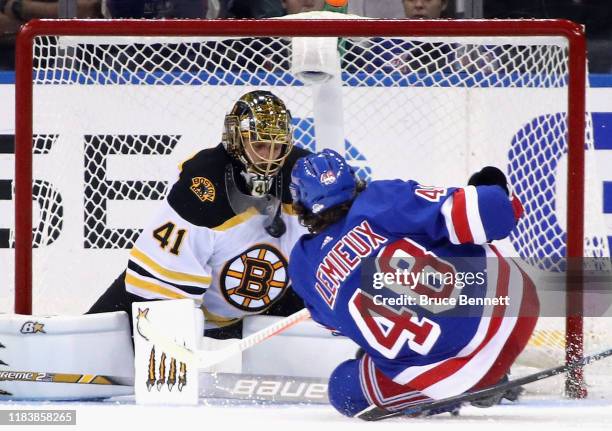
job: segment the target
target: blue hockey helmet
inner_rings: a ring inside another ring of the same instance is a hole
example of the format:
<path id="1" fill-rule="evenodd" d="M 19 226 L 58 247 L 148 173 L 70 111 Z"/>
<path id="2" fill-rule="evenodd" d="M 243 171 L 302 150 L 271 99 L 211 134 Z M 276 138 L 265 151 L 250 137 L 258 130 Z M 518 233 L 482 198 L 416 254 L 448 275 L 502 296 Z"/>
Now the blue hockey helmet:
<path id="1" fill-rule="evenodd" d="M 292 171 L 290 189 L 294 203 L 300 203 L 311 213 L 316 214 L 353 199 L 356 193 L 357 181 L 352 167 L 347 164 L 346 160 L 335 151 L 325 148 L 323 151 L 298 159 Z"/>

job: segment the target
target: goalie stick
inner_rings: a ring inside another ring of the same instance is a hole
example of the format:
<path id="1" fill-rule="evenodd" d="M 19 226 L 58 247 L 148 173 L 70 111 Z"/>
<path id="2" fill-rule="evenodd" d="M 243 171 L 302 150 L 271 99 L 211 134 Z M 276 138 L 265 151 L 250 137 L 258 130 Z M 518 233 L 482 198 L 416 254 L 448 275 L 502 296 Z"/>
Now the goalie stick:
<path id="1" fill-rule="evenodd" d="M 277 403 L 324 404 L 329 404 L 327 393 L 328 379 L 309 377 L 227 373 L 216 373 L 200 372 L 199 379 L 201 384 L 200 397 L 208 399 L 228 399 Z M 56 373 L 32 371 L 24 371 L 2 370 L 0 374 L 0 381 L 16 381 L 45 383 L 84 384 L 126 386 L 134 386 L 134 378 L 82 373 Z M 0 389 L 0 396 L 13 396 L 10 392 Z"/>
<path id="2" fill-rule="evenodd" d="M 0 373 L 0 382 L 5 381 L 17 381 L 30 382 L 53 383 L 86 384 L 102 385 L 125 386 L 134 386 L 134 379 L 130 377 L 124 377 L 89 374 L 56 373 L 50 372 L 26 371 L 3 370 Z"/>
<path id="3" fill-rule="evenodd" d="M 576 362 L 548 369 L 484 389 L 465 393 L 439 400 L 418 403 L 401 411 L 391 412 L 375 405 L 366 408 L 354 416 L 366 421 L 376 421 L 393 417 L 417 415 L 436 409 L 448 407 L 462 403 L 476 400 L 501 393 L 514 388 L 567 372 L 605 358 L 612 355 L 612 348 L 599 353 L 588 356 Z"/>
<path id="4" fill-rule="evenodd" d="M 195 364 L 200 368 L 207 368 L 219 363 L 260 343 L 271 337 L 284 331 L 309 318 L 311 313 L 305 308 L 293 314 L 268 327 L 256 332 L 234 344 L 215 350 L 191 350 L 178 344 L 172 339 L 159 332 L 146 317 L 146 313 L 139 313 L 137 317 L 137 329 L 139 334 L 153 344 L 158 346 L 169 355 L 182 362 Z"/>
<path id="5" fill-rule="evenodd" d="M 328 387 L 328 378 L 270 375 L 223 373 L 199 373 L 200 387 L 199 397 L 209 399 L 227 399 L 275 403 L 292 404 L 296 403 L 303 404 L 329 404 L 327 391 Z"/>

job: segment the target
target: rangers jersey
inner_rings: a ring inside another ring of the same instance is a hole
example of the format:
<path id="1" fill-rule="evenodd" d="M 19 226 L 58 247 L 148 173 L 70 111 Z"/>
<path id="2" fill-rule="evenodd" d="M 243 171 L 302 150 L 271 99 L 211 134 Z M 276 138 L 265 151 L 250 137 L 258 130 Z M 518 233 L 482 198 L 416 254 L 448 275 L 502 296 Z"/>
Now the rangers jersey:
<path id="1" fill-rule="evenodd" d="M 445 188 L 422 186 L 415 181 L 373 181 L 355 200 L 346 216 L 317 235 L 305 235 L 297 243 L 291 255 L 289 270 L 294 289 L 304 300 L 314 320 L 345 335 L 364 348 L 368 359 L 362 363 L 369 369 L 362 372 L 362 387 L 376 398 L 376 379 L 368 377 L 368 371 L 378 370 L 398 384 L 406 385 L 432 398 L 441 398 L 461 393 L 475 386 L 493 365 L 517 324 L 518 315 L 537 315 L 537 298 L 528 277 L 512 262 L 502 257 L 489 242 L 509 236 L 521 211 L 518 201 L 510 199 L 499 186 L 471 186 L 463 188 Z M 413 283 L 399 280 L 383 286 L 374 286 L 376 273 L 392 275 L 398 267 L 410 274 L 452 274 L 450 281 L 413 279 Z M 473 274 L 459 280 L 459 274 Z M 366 272 L 369 266 L 375 268 L 371 274 Z"/>
<path id="2" fill-rule="evenodd" d="M 305 231 L 291 209 L 288 185 L 291 169 L 296 159 L 309 153 L 294 147 L 281 171 L 275 178 L 272 188 L 280 199 L 263 202 L 239 191 L 247 188 L 240 173 L 241 169 L 220 144 L 217 148 L 203 150 L 182 165 L 180 175 L 160 209 L 140 235 L 131 252 L 125 277 L 125 287 L 128 292 L 146 299 L 192 298 L 203 310 L 206 318 L 206 329 L 228 325 L 249 314 L 261 313 L 282 297 L 289 288 L 288 258 L 293 245 Z M 286 232 L 277 238 L 269 234 L 265 228 L 277 213 L 286 225 Z"/>

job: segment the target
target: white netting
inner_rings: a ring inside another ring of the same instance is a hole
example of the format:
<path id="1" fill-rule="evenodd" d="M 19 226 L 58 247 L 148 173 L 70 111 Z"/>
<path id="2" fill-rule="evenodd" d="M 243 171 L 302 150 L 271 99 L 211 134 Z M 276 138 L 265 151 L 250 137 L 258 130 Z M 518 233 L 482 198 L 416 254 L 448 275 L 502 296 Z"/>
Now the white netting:
<path id="1" fill-rule="evenodd" d="M 385 168 L 373 173 L 373 177 L 411 177 L 434 184 L 460 184 L 481 165 L 489 163 L 504 167 L 517 193 L 525 203 L 527 215 L 511 242 L 522 257 L 545 269 L 558 268 L 565 253 L 565 217 L 558 207 L 564 187 L 559 174 L 567 151 L 567 45 L 562 38 L 418 38 L 375 38 L 341 39 L 343 100 L 337 103 L 346 118 L 348 152 L 355 158 L 368 160 L 360 173 L 367 178 L 375 164 Z M 311 91 L 291 74 L 291 38 L 161 38 L 129 39 L 40 37 L 36 42 L 34 80 L 37 93 L 69 85 L 96 93 L 90 104 L 107 104 L 100 110 L 111 130 L 128 119 L 112 104 L 129 96 L 133 110 L 149 110 L 164 105 L 167 123 L 179 135 L 193 130 L 193 123 L 209 138 L 198 146 L 211 146 L 218 141 L 219 122 L 211 121 L 211 110 L 194 108 L 198 103 L 227 109 L 236 96 L 252 87 L 269 86 L 286 95 L 290 107 L 301 114 L 295 128 L 299 144 L 312 149 L 315 142 Z M 129 199 L 161 198 L 165 188 L 152 184 L 137 192 L 124 182 L 87 193 L 90 180 L 104 180 L 103 158 L 109 154 L 171 154 L 180 139 L 165 135 L 110 135 L 89 136 L 84 140 L 86 159 L 86 225 L 94 226 L 101 218 L 95 207 L 101 197 L 119 195 Z M 592 228 L 585 242 L 589 255 L 607 254 L 605 239 Z M 55 109 L 38 105 L 35 126 L 58 115 Z M 130 246 L 134 231 L 113 237 L 107 244 Z M 94 121 L 82 113 L 83 106 L 62 108 L 71 110 L 82 127 Z M 389 157 L 389 152 L 404 152 L 406 159 Z M 589 121 L 587 148 L 594 148 Z M 106 241 L 106 236 L 90 242 L 94 248 Z M 185 124 L 174 129 L 172 119 L 179 119 Z M 587 211 L 598 207 L 587 202 Z M 108 99 L 114 94 L 121 94 L 120 99 Z M 134 128 L 122 126 L 125 133 Z M 384 119 L 383 128 L 376 119 Z"/>
<path id="2" fill-rule="evenodd" d="M 291 73 L 292 38 L 250 38 L 58 37 L 36 37 L 34 49 L 34 191 L 35 197 L 34 312 L 83 312 L 123 268 L 127 251 L 176 173 L 176 165 L 199 149 L 215 146 L 220 141 L 223 117 L 240 95 L 257 87 L 272 90 L 286 101 L 293 114 L 297 144 L 313 150 L 329 142 L 318 128 L 325 119 L 316 100 L 327 91 L 306 86 Z M 505 170 L 527 213 L 505 248 L 540 269 L 560 270 L 566 249 L 568 74 L 568 46 L 562 37 L 526 37 L 340 38 L 337 45 L 340 56 L 340 76 L 334 77 L 340 97 L 331 97 L 324 108 L 343 114 L 343 150 L 362 178 L 414 178 L 425 184 L 464 185 L 471 174 L 486 165 L 495 165 Z M 596 175 L 591 122 L 586 120 L 586 256 L 609 256 L 601 218 L 601 196 Z M 65 299 L 49 302 L 50 295 Z"/>

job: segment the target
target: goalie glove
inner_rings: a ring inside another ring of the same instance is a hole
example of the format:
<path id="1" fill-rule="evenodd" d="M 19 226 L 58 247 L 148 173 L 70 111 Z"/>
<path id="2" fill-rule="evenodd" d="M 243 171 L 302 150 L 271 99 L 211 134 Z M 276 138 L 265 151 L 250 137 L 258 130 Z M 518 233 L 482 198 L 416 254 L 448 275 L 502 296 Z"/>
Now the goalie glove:
<path id="1" fill-rule="evenodd" d="M 502 188 L 506 193 L 508 195 L 512 205 L 515 219 L 518 221 L 523 214 L 524 210 L 522 204 L 517 196 L 513 192 L 511 187 L 507 182 L 505 174 L 499 169 L 493 166 L 486 166 L 481 170 L 473 174 L 468 181 L 468 185 L 473 186 L 496 185 Z"/>

